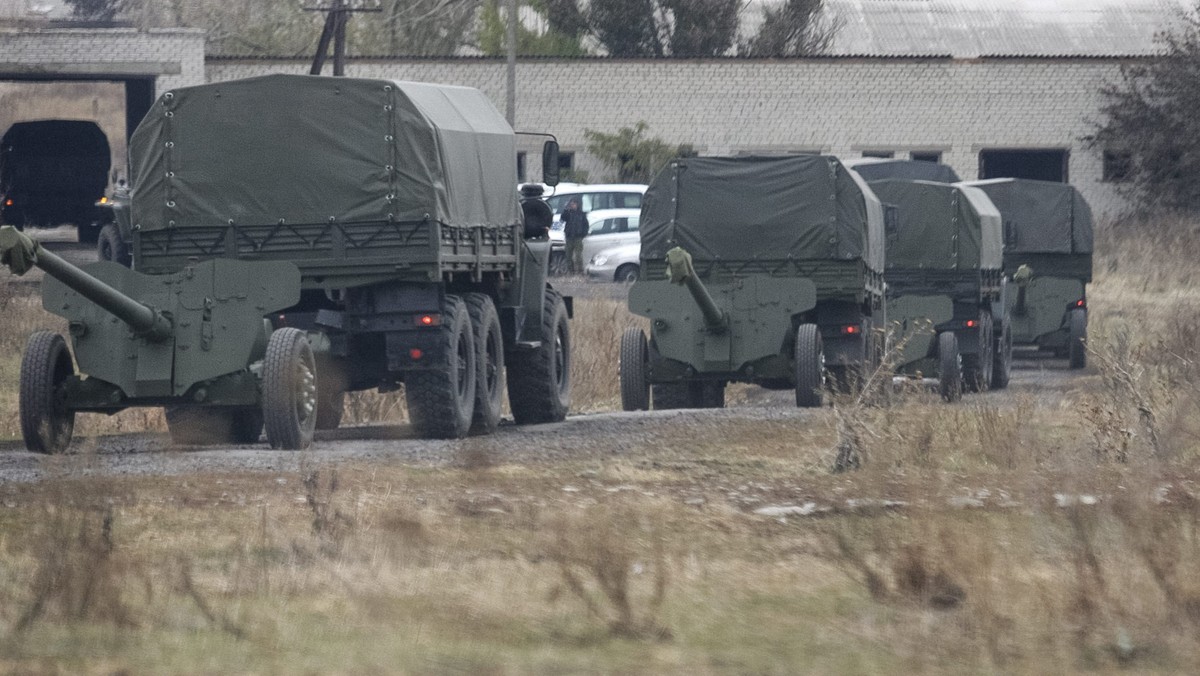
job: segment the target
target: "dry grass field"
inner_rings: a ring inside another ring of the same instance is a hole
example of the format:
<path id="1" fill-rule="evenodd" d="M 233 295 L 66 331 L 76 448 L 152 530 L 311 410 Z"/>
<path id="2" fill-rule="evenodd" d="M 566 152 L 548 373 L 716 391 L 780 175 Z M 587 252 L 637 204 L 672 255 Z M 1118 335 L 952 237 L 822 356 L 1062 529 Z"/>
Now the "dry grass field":
<path id="1" fill-rule="evenodd" d="M 867 403 L 840 401 L 800 424 L 722 416 L 720 422 L 618 448 L 598 437 L 591 458 L 517 464 L 491 453 L 486 438 L 461 441 L 447 467 L 355 463 L 307 465 L 301 471 L 156 477 L 87 476 L 88 450 L 42 461 L 51 478 L 34 484 L 0 484 L 0 671 L 19 673 L 767 673 L 792 674 L 1200 672 L 1200 347 L 1200 235 L 1195 224 L 1180 222 L 1101 231 L 1091 304 L 1091 366 L 1084 374 L 946 405 L 920 392 Z M 576 306 L 575 409 L 592 413 L 618 408 L 616 344 L 622 329 L 634 321 L 617 302 L 580 300 Z M 58 326 L 23 286 L 0 286 L 0 438 L 18 436 L 14 409 L 18 353 L 30 328 Z M 158 414 L 80 417 L 79 433 L 90 435 L 162 427 Z M 364 394 L 351 405 L 355 420 L 403 420 L 401 400 Z M 829 472 L 838 448 L 857 451 L 863 467 L 840 475 Z"/>

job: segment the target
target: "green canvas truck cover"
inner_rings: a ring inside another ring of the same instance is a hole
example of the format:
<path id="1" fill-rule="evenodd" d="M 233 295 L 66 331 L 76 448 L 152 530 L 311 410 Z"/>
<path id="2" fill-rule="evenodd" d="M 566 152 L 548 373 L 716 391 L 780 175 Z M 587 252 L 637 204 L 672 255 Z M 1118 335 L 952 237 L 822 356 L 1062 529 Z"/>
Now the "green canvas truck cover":
<path id="1" fill-rule="evenodd" d="M 964 183 L 985 192 L 1000 211 L 1008 231 L 1006 250 L 1011 253 L 1044 254 L 1091 254 L 1093 250 L 1093 220 L 1091 210 L 1079 192 L 1071 184 L 1023 179 L 1005 178 Z"/>
<path id="2" fill-rule="evenodd" d="M 846 166 L 853 169 L 869 183 L 874 181 L 889 179 L 924 180 L 946 183 L 955 183 L 962 180 L 951 167 L 940 163 L 921 160 L 883 158 L 853 158 L 842 160 Z"/>
<path id="3" fill-rule="evenodd" d="M 683 246 L 697 261 L 802 260 L 862 260 L 872 270 L 883 272 L 882 207 L 863 180 L 834 157 L 818 155 L 766 157 L 747 156 L 686 158 L 672 161 L 653 181 L 644 197 L 641 220 L 641 259 L 660 261 L 673 246 Z"/>
<path id="4" fill-rule="evenodd" d="M 982 191 L 966 185 L 890 179 L 869 183 L 882 203 L 896 206 L 898 219 L 896 234 L 889 233 L 887 245 L 887 268 L 947 270 L 1002 269 L 1003 233 L 1000 213 Z"/>
<path id="5" fill-rule="evenodd" d="M 507 226 L 520 223 L 514 133 L 484 94 L 472 88 L 397 81 L 281 74 L 177 89 L 164 93 L 134 133 L 130 143 L 134 223 L 145 230 L 237 224 L 248 225 L 387 221 L 414 222 L 429 218 L 450 226 Z"/>

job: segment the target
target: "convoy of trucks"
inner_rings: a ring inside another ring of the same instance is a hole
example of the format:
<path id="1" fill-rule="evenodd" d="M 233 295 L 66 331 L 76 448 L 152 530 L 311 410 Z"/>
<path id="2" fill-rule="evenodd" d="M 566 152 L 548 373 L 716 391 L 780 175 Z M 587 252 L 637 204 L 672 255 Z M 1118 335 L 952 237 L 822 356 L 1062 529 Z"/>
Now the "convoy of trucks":
<path id="1" fill-rule="evenodd" d="M 130 184 L 99 200 L 108 169 L 107 141 L 79 143 L 75 153 L 32 158 L 28 140 L 46 132 L 39 122 L 14 125 L 4 137 L 0 184 L 5 192 L 0 257 L 18 275 L 35 266 L 44 269 L 43 306 L 68 320 L 68 337 L 40 330 L 30 338 L 20 369 L 20 421 L 28 449 L 52 454 L 68 448 L 76 411 L 113 413 L 133 406 L 162 406 L 173 438 L 187 444 L 200 429 L 209 440 L 253 444 L 263 432 L 273 448 L 306 449 L 316 431 L 340 424 L 346 392 L 404 388 L 412 426 L 424 438 L 457 438 L 496 430 L 505 395 L 518 425 L 563 420 L 570 406 L 573 302 L 547 281 L 553 213 L 541 195 L 517 196 L 515 133 L 482 92 L 470 88 L 372 79 L 274 75 L 166 91 L 130 138 Z M 1066 357 L 1075 369 L 1086 364 L 1086 284 L 1091 280 L 1091 213 L 1071 186 L 1009 179 L 965 183 L 941 165 L 907 161 L 842 161 L 827 154 L 753 157 L 696 157 L 675 159 L 652 181 L 641 208 L 640 278 L 629 289 L 629 308 L 649 320 L 650 334 L 631 327 L 620 339 L 620 396 L 624 409 L 722 407 L 731 381 L 794 391 L 797 406 L 820 406 L 830 391 L 852 391 L 884 367 L 904 378 L 929 378 L 946 398 L 1007 386 L 1013 343 Z M 103 225 L 80 239 L 97 241 L 101 261 L 79 269 L 19 231 L 65 220 Z M 543 181 L 557 184 L 558 144 L 550 139 L 543 148 Z"/>

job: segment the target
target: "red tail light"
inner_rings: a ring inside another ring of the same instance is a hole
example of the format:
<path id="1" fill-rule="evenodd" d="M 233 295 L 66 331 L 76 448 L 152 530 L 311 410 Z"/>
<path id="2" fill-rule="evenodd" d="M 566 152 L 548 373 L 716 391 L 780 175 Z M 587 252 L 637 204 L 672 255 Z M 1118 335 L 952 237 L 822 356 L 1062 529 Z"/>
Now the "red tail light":
<path id="1" fill-rule="evenodd" d="M 440 325 L 440 315 L 434 314 L 426 314 L 415 317 L 414 321 L 417 326 L 425 327 L 438 326 Z"/>
<path id="2" fill-rule="evenodd" d="M 1080 299 L 1076 301 L 1075 306 L 1078 307 L 1084 307 L 1085 305 L 1085 301 L 1084 299 Z"/>
<path id="3" fill-rule="evenodd" d="M 967 320 L 966 323 L 966 327 L 971 328 L 975 327 L 978 323 L 974 320 Z"/>
<path id="4" fill-rule="evenodd" d="M 843 327 L 842 331 L 844 334 L 851 335 L 860 333 L 860 327 L 853 325 L 848 325 Z"/>
<path id="5" fill-rule="evenodd" d="M 420 360 L 423 356 L 423 351 L 418 348 L 411 348 L 409 351 L 409 355 L 412 360 Z"/>
<path id="6" fill-rule="evenodd" d="M 5 200 L 5 206 L 11 206 L 14 204 L 13 200 L 10 198 Z"/>

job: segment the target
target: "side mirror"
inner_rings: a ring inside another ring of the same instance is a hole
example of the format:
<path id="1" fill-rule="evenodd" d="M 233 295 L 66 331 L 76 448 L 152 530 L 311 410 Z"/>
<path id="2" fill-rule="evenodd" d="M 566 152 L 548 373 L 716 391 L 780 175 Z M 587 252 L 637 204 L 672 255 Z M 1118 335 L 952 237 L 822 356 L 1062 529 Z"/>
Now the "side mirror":
<path id="1" fill-rule="evenodd" d="M 884 218 L 884 225 L 885 235 L 889 238 L 894 238 L 898 237 L 900 228 L 899 210 L 896 205 L 882 203 Z"/>
<path id="2" fill-rule="evenodd" d="M 542 157 L 542 182 L 549 186 L 556 186 L 559 182 L 559 144 L 554 140 L 548 140 L 543 144 Z"/>

